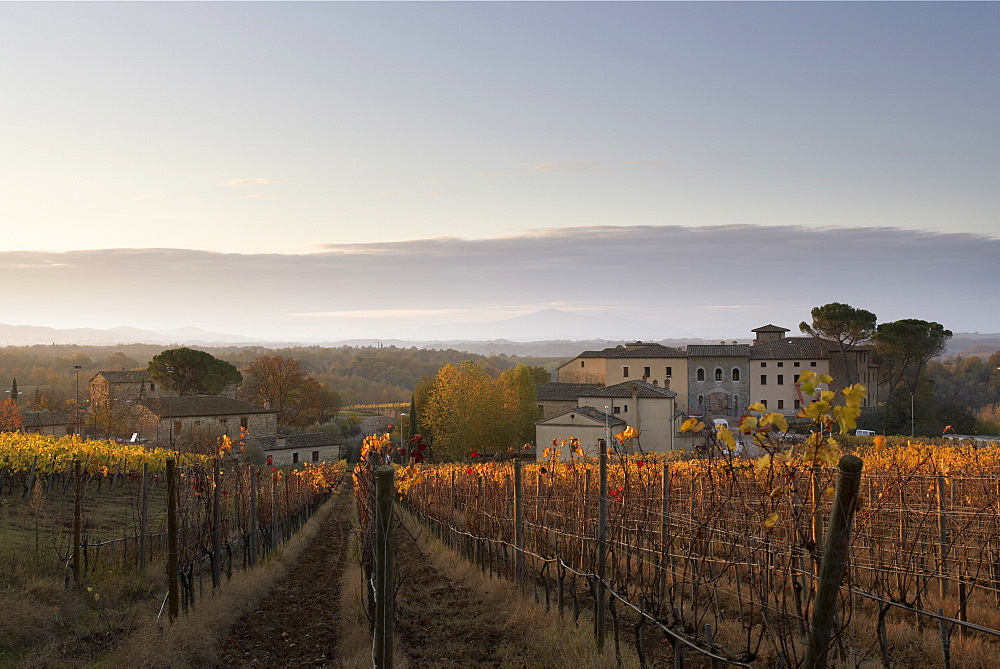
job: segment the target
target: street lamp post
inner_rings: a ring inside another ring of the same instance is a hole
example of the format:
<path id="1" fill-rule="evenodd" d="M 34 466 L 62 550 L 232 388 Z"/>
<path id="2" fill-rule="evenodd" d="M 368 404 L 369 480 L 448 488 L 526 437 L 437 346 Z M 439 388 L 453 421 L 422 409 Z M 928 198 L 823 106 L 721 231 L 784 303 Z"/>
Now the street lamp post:
<path id="1" fill-rule="evenodd" d="M 73 365 L 75 372 L 76 381 L 75 402 L 74 407 L 75 411 L 74 434 L 80 434 L 80 424 L 79 401 L 79 373 L 82 368 L 82 365 Z"/>
<path id="2" fill-rule="evenodd" d="M 915 437 L 914 422 L 914 393 L 912 392 L 910 393 L 911 405 L 911 438 Z"/>

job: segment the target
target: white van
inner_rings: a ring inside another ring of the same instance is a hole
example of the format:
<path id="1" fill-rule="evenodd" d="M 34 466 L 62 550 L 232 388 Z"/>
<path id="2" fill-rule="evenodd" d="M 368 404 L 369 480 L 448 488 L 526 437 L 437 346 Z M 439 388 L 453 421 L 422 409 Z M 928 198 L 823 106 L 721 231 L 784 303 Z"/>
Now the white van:
<path id="1" fill-rule="evenodd" d="M 857 429 L 855 433 L 857 437 L 858 436 L 875 436 L 876 432 L 872 430 Z"/>

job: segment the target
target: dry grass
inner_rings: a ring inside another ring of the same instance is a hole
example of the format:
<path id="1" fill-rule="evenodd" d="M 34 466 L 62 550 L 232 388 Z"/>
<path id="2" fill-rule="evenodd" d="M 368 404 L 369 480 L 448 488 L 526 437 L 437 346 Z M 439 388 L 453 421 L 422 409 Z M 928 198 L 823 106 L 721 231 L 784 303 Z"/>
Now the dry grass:
<path id="1" fill-rule="evenodd" d="M 588 668 L 639 667 L 631 635 L 623 633 L 621 641 L 622 663 L 617 663 L 610 626 L 604 651 L 599 654 L 595 645 L 592 619 L 585 613 L 581 614 L 577 624 L 573 624 L 571 612 L 566 611 L 562 620 L 554 606 L 546 613 L 544 603 L 536 603 L 532 597 L 523 597 L 513 582 L 485 575 L 474 565 L 432 537 L 413 518 L 406 518 L 405 524 L 417 539 L 417 545 L 433 567 L 447 574 L 449 579 L 466 587 L 494 614 L 491 618 L 502 620 L 500 631 L 509 641 L 499 646 L 495 659 L 500 667 L 573 667 Z M 468 620 L 470 627 L 484 622 L 477 620 Z M 456 609 L 453 616 L 463 616 L 463 609 Z"/>

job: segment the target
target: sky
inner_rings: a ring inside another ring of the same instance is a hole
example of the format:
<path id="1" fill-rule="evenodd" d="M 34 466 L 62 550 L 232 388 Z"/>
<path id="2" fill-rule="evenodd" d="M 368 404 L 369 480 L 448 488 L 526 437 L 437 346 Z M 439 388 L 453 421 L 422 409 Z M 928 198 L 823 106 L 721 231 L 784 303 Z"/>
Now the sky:
<path id="1" fill-rule="evenodd" d="M 874 311 L 881 321 L 912 317 L 936 321 L 957 332 L 1000 331 L 1000 3 L 473 3 L 25 3 L 0 3 L 0 266 L 10 281 L 0 296 L 0 323 L 61 327 L 205 328 L 253 337 L 313 341 L 366 337 L 417 339 L 475 336 L 533 339 L 547 331 L 537 318 L 503 323 L 542 310 L 560 321 L 565 338 L 748 337 L 751 328 L 772 323 L 795 329 L 814 306 L 837 300 Z"/>

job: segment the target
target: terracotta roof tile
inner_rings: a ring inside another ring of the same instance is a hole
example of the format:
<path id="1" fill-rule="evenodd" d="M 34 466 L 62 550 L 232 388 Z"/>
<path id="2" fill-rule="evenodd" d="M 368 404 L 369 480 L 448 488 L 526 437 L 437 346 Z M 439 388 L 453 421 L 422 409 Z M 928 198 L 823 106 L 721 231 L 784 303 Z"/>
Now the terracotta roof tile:
<path id="1" fill-rule="evenodd" d="M 602 387 L 600 384 L 569 383 L 549 382 L 536 387 L 537 399 L 540 401 L 575 401 L 579 397 L 581 393 Z"/>
<path id="2" fill-rule="evenodd" d="M 631 380 L 625 382 L 580 393 L 580 397 L 605 397 L 628 398 L 632 397 L 634 393 L 638 398 L 668 398 L 677 396 L 676 392 L 638 380 Z"/>
<path id="3" fill-rule="evenodd" d="M 278 413 L 277 410 L 266 408 L 243 401 L 221 396 L 183 396 L 179 397 L 164 397 L 141 400 L 138 402 L 155 415 L 161 418 L 172 417 L 176 418 L 204 416 L 221 416 L 255 414 Z"/>

